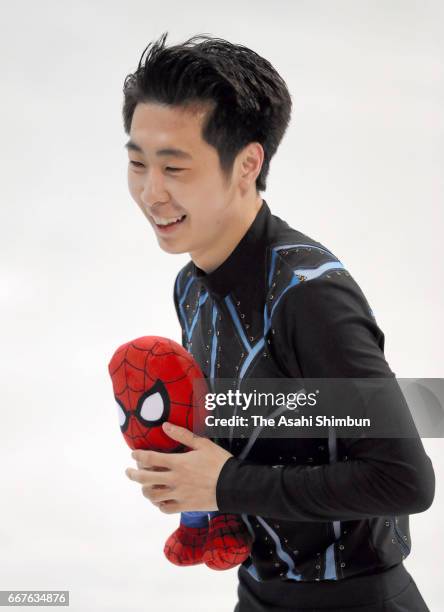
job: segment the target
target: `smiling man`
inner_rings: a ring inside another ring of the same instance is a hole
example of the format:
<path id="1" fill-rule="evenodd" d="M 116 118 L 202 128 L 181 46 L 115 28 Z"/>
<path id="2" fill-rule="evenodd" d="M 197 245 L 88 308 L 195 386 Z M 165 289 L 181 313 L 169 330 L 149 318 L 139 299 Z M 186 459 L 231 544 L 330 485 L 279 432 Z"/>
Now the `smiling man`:
<path id="1" fill-rule="evenodd" d="M 189 253 L 192 259 L 201 269 L 210 272 L 224 261 L 251 225 L 262 202 L 260 195 L 252 188 L 263 161 L 263 149 L 259 143 L 249 143 L 236 161 L 231 174 L 239 174 L 240 181 L 234 181 L 221 172 L 217 150 L 201 138 L 202 124 L 210 110 L 208 105 L 176 107 L 147 101 L 135 107 L 130 130 L 131 140 L 126 144 L 129 154 L 129 188 L 132 196 L 153 227 L 161 248 L 170 253 Z"/>
<path id="2" fill-rule="evenodd" d="M 137 70 L 125 79 L 123 116 L 129 157 L 128 178 L 130 193 L 152 227 L 160 247 L 168 253 L 189 253 L 190 261 L 178 273 L 174 288 L 174 301 L 182 331 L 183 346 L 192 353 L 211 382 L 218 377 L 240 383 L 250 378 L 394 378 L 383 354 L 384 337 L 362 291 L 341 262 L 329 249 L 274 215 L 260 193 L 265 190 L 270 162 L 284 135 L 291 115 L 291 99 L 284 81 L 269 62 L 246 47 L 208 36 L 197 36 L 168 49 L 165 34 L 143 52 Z M 410 552 L 408 514 L 426 511 L 434 497 L 434 470 L 419 438 L 379 439 L 349 439 L 332 436 L 326 439 L 223 439 L 217 444 L 178 427 L 163 425 L 168 434 L 193 449 L 182 455 L 168 455 L 147 451 L 134 451 L 138 469 L 128 468 L 127 476 L 142 485 L 142 493 L 163 512 L 217 511 L 240 514 L 253 538 L 251 555 L 240 567 L 237 612 L 323 610 L 372 612 L 381 611 L 424 611 L 428 609 L 403 561 Z M 394 393 L 384 404 L 384 410 L 399 410 L 403 399 Z"/>

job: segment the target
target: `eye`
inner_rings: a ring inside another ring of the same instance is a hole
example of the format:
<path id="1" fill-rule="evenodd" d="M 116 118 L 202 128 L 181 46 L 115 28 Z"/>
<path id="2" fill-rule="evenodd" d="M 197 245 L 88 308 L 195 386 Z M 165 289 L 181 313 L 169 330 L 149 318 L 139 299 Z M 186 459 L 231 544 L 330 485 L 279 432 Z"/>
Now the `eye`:
<path id="1" fill-rule="evenodd" d="M 166 167 L 166 170 L 173 172 L 179 172 L 185 169 L 181 168 L 171 167 Z"/>
<path id="2" fill-rule="evenodd" d="M 127 415 L 124 411 L 120 403 L 117 400 L 117 408 L 119 424 L 120 428 L 123 429 L 127 423 Z"/>
<path id="3" fill-rule="evenodd" d="M 151 388 L 139 398 L 138 405 L 136 411 L 137 417 L 145 426 L 150 427 L 160 424 L 168 419 L 170 410 L 170 402 L 167 390 L 161 380 L 157 380 L 155 384 Z"/>
<path id="4" fill-rule="evenodd" d="M 158 421 L 162 417 L 164 410 L 164 403 L 161 394 L 158 392 L 147 397 L 143 402 L 140 409 L 140 416 L 146 421 Z"/>
<path id="5" fill-rule="evenodd" d="M 141 168 L 139 167 L 144 167 L 142 163 L 137 161 L 131 160 L 129 161 L 130 165 L 132 165 L 134 167 Z"/>

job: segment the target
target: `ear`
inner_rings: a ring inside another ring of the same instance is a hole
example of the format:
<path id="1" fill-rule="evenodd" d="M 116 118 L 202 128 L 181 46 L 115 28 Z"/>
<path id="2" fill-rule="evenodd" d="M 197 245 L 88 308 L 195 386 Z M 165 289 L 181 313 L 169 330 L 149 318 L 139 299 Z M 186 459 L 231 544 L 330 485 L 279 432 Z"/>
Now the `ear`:
<path id="1" fill-rule="evenodd" d="M 260 173 L 264 159 L 264 151 L 262 145 L 257 142 L 251 142 L 241 151 L 239 179 L 240 184 L 244 191 L 247 191 L 255 184 L 257 177 Z"/>

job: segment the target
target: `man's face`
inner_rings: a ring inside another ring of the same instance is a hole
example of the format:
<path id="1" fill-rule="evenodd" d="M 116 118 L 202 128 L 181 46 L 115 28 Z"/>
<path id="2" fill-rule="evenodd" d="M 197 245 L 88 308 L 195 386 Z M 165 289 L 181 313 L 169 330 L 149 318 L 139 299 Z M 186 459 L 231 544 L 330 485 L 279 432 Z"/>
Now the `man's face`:
<path id="1" fill-rule="evenodd" d="M 161 248 L 170 253 L 203 253 L 215 244 L 230 221 L 231 215 L 230 204 L 235 193 L 235 184 L 222 173 L 216 149 L 206 143 L 201 136 L 201 128 L 206 110 L 192 112 L 179 107 L 164 106 L 152 103 L 139 103 L 135 108 L 130 131 L 130 140 L 127 145 L 129 158 L 128 183 L 131 196 L 139 206 L 153 228 Z M 161 224 L 179 217 L 180 221 L 167 225 Z"/>

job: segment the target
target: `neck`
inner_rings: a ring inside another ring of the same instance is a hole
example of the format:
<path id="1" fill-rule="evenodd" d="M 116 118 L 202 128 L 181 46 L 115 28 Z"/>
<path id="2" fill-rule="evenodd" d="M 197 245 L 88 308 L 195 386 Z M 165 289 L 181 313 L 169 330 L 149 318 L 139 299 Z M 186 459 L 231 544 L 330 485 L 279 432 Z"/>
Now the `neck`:
<path id="1" fill-rule="evenodd" d="M 235 204 L 230 205 L 230 213 L 226 229 L 219 234 L 219 240 L 214 242 L 211 249 L 207 249 L 203 252 L 191 252 L 190 256 L 196 266 L 208 274 L 220 266 L 229 256 L 239 243 L 253 222 L 262 204 L 262 197 L 254 192 L 254 197 L 249 200 L 243 200 Z"/>

